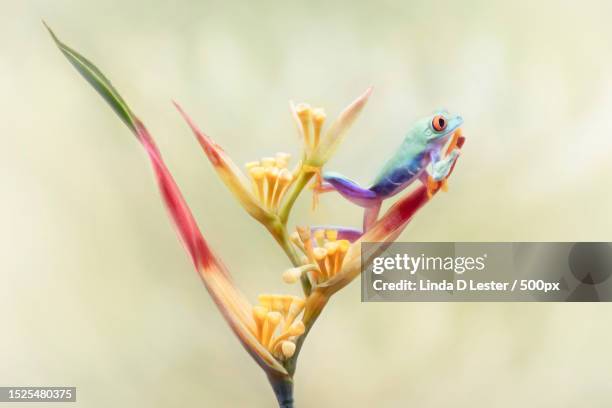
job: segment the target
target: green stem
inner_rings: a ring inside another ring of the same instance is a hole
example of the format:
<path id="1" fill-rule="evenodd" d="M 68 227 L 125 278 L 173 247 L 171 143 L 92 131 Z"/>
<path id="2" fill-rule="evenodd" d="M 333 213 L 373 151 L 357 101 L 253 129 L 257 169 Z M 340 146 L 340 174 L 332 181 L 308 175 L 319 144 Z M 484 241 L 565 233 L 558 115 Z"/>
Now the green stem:
<path id="1" fill-rule="evenodd" d="M 295 202 L 302 191 L 309 181 L 314 175 L 314 172 L 305 172 L 302 167 L 299 174 L 295 185 L 282 208 L 279 214 L 280 220 L 283 225 L 286 225 L 289 217 L 290 212 Z"/>
<path id="2" fill-rule="evenodd" d="M 308 296 L 302 321 L 304 322 L 306 330 L 301 336 L 299 336 L 296 342 L 296 350 L 294 354 L 284 365 L 291 377 L 293 377 L 296 369 L 297 359 L 301 350 L 303 343 L 312 327 L 329 300 L 330 294 L 320 288 L 317 288 Z"/>
<path id="3" fill-rule="evenodd" d="M 270 230 L 295 267 L 303 265 L 289 238 L 286 227 L 288 221 L 289 215 L 294 204 L 298 197 L 315 173 L 311 171 L 306 173 L 303 166 L 300 170 L 296 183 L 280 211 L 279 216 L 280 225 L 275 225 Z M 308 278 L 307 274 L 302 274 L 301 278 L 301 282 L 304 293 L 307 296 L 311 293 L 312 286 Z"/>
<path id="4" fill-rule="evenodd" d="M 304 167 L 302 167 L 297 178 L 295 185 L 288 196 L 286 201 L 279 211 L 279 223 L 273 223 L 268 228 L 279 244 L 283 249 L 295 267 L 302 264 L 293 244 L 289 240 L 286 227 L 290 213 L 297 199 L 310 180 L 316 173 L 313 171 L 304 171 Z M 291 377 L 283 381 L 269 377 L 270 381 L 277 396 L 280 408 L 293 408 L 293 400 L 292 395 L 293 383 L 291 379 L 296 368 L 297 358 L 302 346 L 304 340 L 315 321 L 328 300 L 326 296 L 316 296 L 318 293 L 313 293 L 318 300 L 316 302 L 315 313 L 305 322 L 307 331 L 298 338 L 296 345 L 297 349 L 293 357 L 286 362 L 285 366 Z M 301 281 L 304 292 L 307 299 L 311 299 L 312 286 L 307 274 L 302 274 Z M 290 398 L 285 397 L 289 394 Z"/>

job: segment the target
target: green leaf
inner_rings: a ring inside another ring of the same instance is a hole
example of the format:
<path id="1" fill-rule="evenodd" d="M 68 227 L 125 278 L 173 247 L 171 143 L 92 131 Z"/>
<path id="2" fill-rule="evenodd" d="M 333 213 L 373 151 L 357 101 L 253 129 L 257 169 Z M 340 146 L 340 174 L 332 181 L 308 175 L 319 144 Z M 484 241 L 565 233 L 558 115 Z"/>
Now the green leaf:
<path id="1" fill-rule="evenodd" d="M 129 127 L 132 132 L 136 133 L 135 117 L 123 99 L 110 82 L 94 64 L 59 40 L 58 38 L 48 25 L 43 20 L 43 23 L 49 32 L 58 47 L 68 60 L 107 102 L 124 123 Z"/>

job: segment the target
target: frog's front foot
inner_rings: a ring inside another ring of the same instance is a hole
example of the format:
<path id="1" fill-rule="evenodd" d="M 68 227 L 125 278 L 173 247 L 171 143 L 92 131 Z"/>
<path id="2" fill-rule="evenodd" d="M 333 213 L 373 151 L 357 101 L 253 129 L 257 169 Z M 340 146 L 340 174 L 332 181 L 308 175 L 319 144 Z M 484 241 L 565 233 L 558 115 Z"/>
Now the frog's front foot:
<path id="1" fill-rule="evenodd" d="M 441 182 L 447 178 L 450 173 L 455 162 L 459 156 L 460 150 L 455 148 L 450 154 L 446 156 L 442 159 L 436 162 L 432 163 L 431 168 L 430 175 L 433 180 L 437 182 Z"/>
<path id="2" fill-rule="evenodd" d="M 447 191 L 447 178 L 452 170 L 455 163 L 459 155 L 459 149 L 455 148 L 446 156 L 442 159 L 432 163 L 425 174 L 427 176 L 421 179 L 427 188 L 428 197 L 431 198 L 436 191 L 440 190 Z"/>

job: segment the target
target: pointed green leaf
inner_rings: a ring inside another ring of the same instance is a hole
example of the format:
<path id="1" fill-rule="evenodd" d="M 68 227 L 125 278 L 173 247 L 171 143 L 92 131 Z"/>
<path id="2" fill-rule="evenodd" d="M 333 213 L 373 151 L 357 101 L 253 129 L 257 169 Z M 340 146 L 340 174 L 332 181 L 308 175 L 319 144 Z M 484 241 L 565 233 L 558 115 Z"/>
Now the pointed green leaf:
<path id="1" fill-rule="evenodd" d="M 43 22 L 59 49 L 69 61 L 106 101 L 125 124 L 129 127 L 132 132 L 136 132 L 134 116 L 123 99 L 110 82 L 94 64 L 59 40 L 55 34 L 45 22 Z"/>

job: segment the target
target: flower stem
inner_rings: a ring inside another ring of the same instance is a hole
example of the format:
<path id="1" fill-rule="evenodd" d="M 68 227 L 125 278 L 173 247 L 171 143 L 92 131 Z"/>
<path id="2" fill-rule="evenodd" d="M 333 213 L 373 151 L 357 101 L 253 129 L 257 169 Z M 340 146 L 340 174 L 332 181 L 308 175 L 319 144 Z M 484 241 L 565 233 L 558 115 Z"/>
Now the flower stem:
<path id="1" fill-rule="evenodd" d="M 296 344 L 296 350 L 294 355 L 290 359 L 286 361 L 284 365 L 291 376 L 293 376 L 295 372 L 297 360 L 303 344 L 312 327 L 329 300 L 330 296 L 324 288 L 317 288 L 307 297 L 303 320 L 306 328 L 305 333 L 298 337 Z"/>
<path id="2" fill-rule="evenodd" d="M 279 214 L 280 220 L 283 225 L 286 225 L 289 217 L 290 212 L 293 206 L 299 195 L 312 177 L 313 177 L 315 173 L 310 171 L 308 172 L 304 171 L 303 166 L 298 176 L 295 186 L 292 190 L 281 210 Z"/>
<path id="3" fill-rule="evenodd" d="M 290 241 L 287 231 L 287 222 L 293 205 L 304 188 L 315 173 L 310 171 L 304 171 L 303 165 L 299 173 L 295 186 L 291 191 L 287 200 L 280 210 L 279 215 L 279 225 L 274 225 L 273 228 L 269 228 L 277 241 L 283 249 L 295 267 L 303 265 L 295 250 L 295 248 Z M 302 274 L 301 279 L 302 287 L 305 295 L 309 297 L 312 287 L 311 283 L 309 280 L 307 274 Z"/>
<path id="4" fill-rule="evenodd" d="M 280 377 L 272 375 L 269 375 L 268 378 L 275 394 L 280 408 L 294 408 L 293 389 L 293 380 L 289 377 Z"/>

